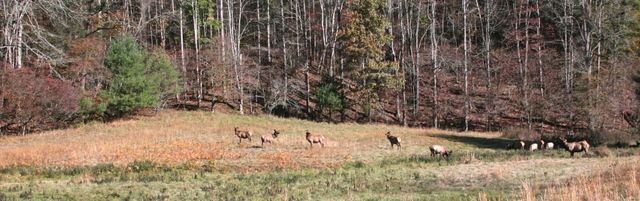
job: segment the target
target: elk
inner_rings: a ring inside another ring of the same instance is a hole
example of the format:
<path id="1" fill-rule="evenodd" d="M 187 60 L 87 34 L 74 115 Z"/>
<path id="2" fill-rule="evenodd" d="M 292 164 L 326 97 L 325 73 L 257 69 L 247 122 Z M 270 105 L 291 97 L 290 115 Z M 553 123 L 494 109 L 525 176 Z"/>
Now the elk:
<path id="1" fill-rule="evenodd" d="M 235 134 L 239 139 L 239 144 L 241 143 L 242 139 L 248 139 L 251 143 L 251 138 L 252 134 L 251 131 L 246 130 L 242 130 L 237 127 L 235 127 L 234 130 Z"/>
<path id="2" fill-rule="evenodd" d="M 401 149 L 401 138 L 396 136 L 390 134 L 392 133 L 388 132 L 385 134 L 387 138 L 391 144 L 391 148 L 393 149 L 394 145 L 397 145 L 398 149 Z"/>
<path id="3" fill-rule="evenodd" d="M 590 146 L 588 142 L 585 140 L 580 141 L 576 142 L 567 142 L 567 139 L 565 138 L 561 138 L 562 141 L 565 146 L 566 150 L 570 152 L 571 156 L 572 157 L 573 157 L 575 152 L 580 152 L 584 151 L 586 153 L 584 154 L 589 154 L 589 150 Z"/>
<path id="4" fill-rule="evenodd" d="M 311 134 L 307 129 L 306 132 L 306 140 L 310 143 L 310 147 L 312 148 L 314 143 L 318 143 L 322 146 L 320 147 L 324 147 L 325 136 L 318 134 Z"/>
<path id="5" fill-rule="evenodd" d="M 544 140 L 541 140 L 541 147 L 539 148 L 544 149 L 553 149 L 554 147 L 554 143 L 552 142 L 546 142 L 546 144 Z"/>
<path id="6" fill-rule="evenodd" d="M 264 144 L 267 143 L 271 144 L 275 141 L 275 137 L 276 139 L 280 133 L 280 132 L 274 129 L 272 135 L 262 135 L 261 138 L 261 146 L 264 147 Z"/>
<path id="7" fill-rule="evenodd" d="M 538 143 L 532 143 L 529 148 L 529 151 L 533 151 L 531 152 L 538 150 L 539 148 L 539 147 Z"/>
<path id="8" fill-rule="evenodd" d="M 525 142 L 521 140 L 512 142 L 511 143 L 507 145 L 507 149 L 524 149 L 525 147 Z"/>
<path id="9" fill-rule="evenodd" d="M 434 157 L 437 155 L 442 157 L 444 158 L 448 158 L 452 153 L 452 151 L 451 150 L 447 150 L 444 146 L 440 145 L 433 145 L 429 147 L 429 148 L 431 152 L 431 156 Z"/>

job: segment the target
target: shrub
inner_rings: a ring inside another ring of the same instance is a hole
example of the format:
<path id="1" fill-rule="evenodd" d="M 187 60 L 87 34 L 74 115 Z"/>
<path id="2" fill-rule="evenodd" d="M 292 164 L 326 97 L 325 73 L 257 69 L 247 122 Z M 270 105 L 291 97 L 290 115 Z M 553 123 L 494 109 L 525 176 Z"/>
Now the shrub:
<path id="1" fill-rule="evenodd" d="M 589 131 L 587 136 L 585 136 L 586 140 L 594 146 L 607 145 L 616 145 L 624 147 L 633 145 L 629 143 L 635 143 L 638 137 L 631 134 L 631 133 L 620 130 L 614 130 L 596 129 L 598 130 Z"/>
<path id="2" fill-rule="evenodd" d="M 107 99 L 107 112 L 113 116 L 121 116 L 135 111 L 142 108 L 151 108 L 160 106 L 163 95 L 177 91 L 178 74 L 169 61 L 168 57 L 160 51 L 156 51 L 148 56 L 144 50 L 140 48 L 133 37 L 129 36 L 124 36 L 115 40 L 107 51 L 107 55 L 105 59 L 105 66 L 111 70 L 113 74 L 109 82 L 107 89 L 103 94 Z"/>
<path id="3" fill-rule="evenodd" d="M 4 74 L 4 79 L 1 80 L 2 91 L 0 93 L 0 130 L 11 133 L 21 132 L 24 133 L 39 130 L 58 128 L 67 125 L 74 120 L 80 99 L 79 90 L 68 83 L 50 76 L 37 73 L 25 67 L 17 70 L 7 70 Z"/>
<path id="4" fill-rule="evenodd" d="M 82 120 L 99 119 L 100 119 L 104 116 L 103 115 L 107 108 L 107 104 L 104 102 L 102 102 L 100 97 L 93 98 L 91 97 L 83 97 L 79 104 L 79 112 L 78 112 L 81 117 Z"/>

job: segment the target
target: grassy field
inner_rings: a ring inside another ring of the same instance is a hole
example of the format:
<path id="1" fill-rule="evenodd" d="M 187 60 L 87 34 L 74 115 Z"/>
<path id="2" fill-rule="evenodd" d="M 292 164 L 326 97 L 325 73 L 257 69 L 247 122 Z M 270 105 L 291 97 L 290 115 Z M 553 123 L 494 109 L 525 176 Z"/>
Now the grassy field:
<path id="1" fill-rule="evenodd" d="M 263 116 L 259 117 L 203 112 L 186 112 L 168 111 L 156 116 L 107 123 L 93 123 L 70 129 L 53 131 L 31 135 L 0 138 L 0 200 L 28 199 L 43 200 L 524 200 L 612 200 L 640 198 L 640 190 L 636 167 L 640 162 L 637 149 L 618 149 L 596 148 L 592 157 L 583 157 L 581 153 L 572 159 L 564 150 L 549 150 L 532 153 L 518 150 L 503 150 L 508 140 L 500 138 L 501 133 L 460 133 L 449 131 L 405 128 L 385 125 L 332 124 Z M 453 156 L 448 160 L 429 157 L 428 145 L 441 144 L 454 150 Z M 325 135 L 328 141 L 327 146 L 310 148 L 303 135 L 307 130 Z M 236 125 L 254 131 L 253 141 L 239 144 L 232 131 Z M 384 135 L 389 130 L 403 139 L 403 150 L 392 150 Z M 281 135 L 273 145 L 260 146 L 260 135 L 269 135 L 273 129 L 281 130 Z"/>

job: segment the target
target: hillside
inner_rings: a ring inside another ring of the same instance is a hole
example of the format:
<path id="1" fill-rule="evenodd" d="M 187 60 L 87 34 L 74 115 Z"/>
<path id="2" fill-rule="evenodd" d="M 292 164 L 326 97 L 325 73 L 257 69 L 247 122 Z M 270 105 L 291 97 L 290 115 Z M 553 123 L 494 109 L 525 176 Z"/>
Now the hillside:
<path id="1" fill-rule="evenodd" d="M 520 199 L 523 192 L 544 196 L 547 186 L 556 186 L 558 191 L 570 179 L 591 175 L 607 175 L 609 171 L 637 166 L 640 162 L 636 149 L 595 149 L 593 157 L 583 157 L 581 153 L 572 159 L 564 150 L 549 150 L 532 153 L 526 151 L 504 150 L 507 140 L 500 138 L 500 133 L 461 133 L 439 130 L 408 128 L 384 125 L 330 124 L 262 116 L 242 116 L 222 113 L 166 111 L 152 117 L 141 117 L 109 123 L 92 123 L 65 130 L 50 131 L 32 135 L 0 138 L 0 198 L 43 199 L 122 199 L 165 200 L 237 199 L 352 200 L 380 199 L 389 200 L 415 199 L 422 200 L 501 198 Z M 455 151 L 449 161 L 430 157 L 428 145 L 441 144 Z M 310 148 L 303 135 L 306 129 L 314 133 L 322 133 L 328 140 L 327 146 Z M 236 125 L 254 131 L 253 141 L 238 145 L 232 130 Z M 259 135 L 270 133 L 274 129 L 281 130 L 281 135 L 275 144 L 260 148 Z M 384 134 L 387 130 L 402 137 L 403 150 L 391 150 Z M 620 179 L 622 187 L 627 188 L 627 180 Z"/>

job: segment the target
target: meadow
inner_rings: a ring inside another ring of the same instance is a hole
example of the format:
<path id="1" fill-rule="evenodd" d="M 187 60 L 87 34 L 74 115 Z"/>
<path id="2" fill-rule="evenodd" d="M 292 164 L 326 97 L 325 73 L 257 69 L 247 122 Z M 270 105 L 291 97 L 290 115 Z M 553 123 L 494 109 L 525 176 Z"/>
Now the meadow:
<path id="1" fill-rule="evenodd" d="M 73 128 L 22 136 L 8 136 L 0 138 L 0 200 L 284 200 L 623 200 L 640 198 L 640 183 L 637 178 L 640 159 L 637 148 L 623 149 L 596 147 L 588 158 L 579 153 L 571 159 L 568 152 L 560 149 L 532 152 L 521 150 L 505 150 L 508 139 L 502 138 L 502 133 L 459 132 L 429 129 L 409 128 L 378 124 L 335 124 L 262 116 L 244 116 L 222 113 L 165 111 L 156 116 L 140 117 L 108 123 L 90 123 Z M 433 144 L 441 144 L 455 151 L 451 158 L 445 159 L 430 157 L 428 147 Z M 326 148 L 315 146 L 311 149 L 304 136 L 305 130 L 324 135 L 327 139 Z M 244 141 L 240 144 L 232 129 L 237 126 L 253 130 L 252 142 Z M 402 150 L 392 149 L 384 135 L 387 131 L 400 136 L 403 142 Z M 260 135 L 270 135 L 274 128 L 281 132 L 275 143 L 264 147 L 260 146 Z"/>

